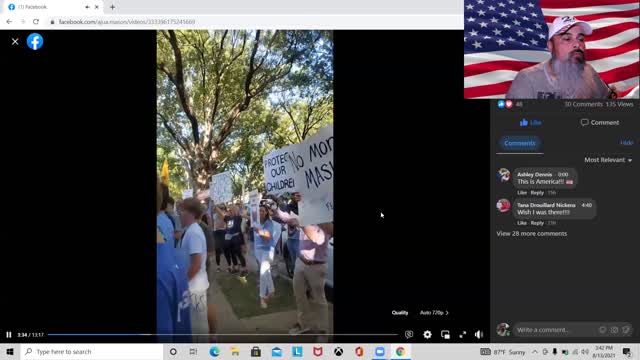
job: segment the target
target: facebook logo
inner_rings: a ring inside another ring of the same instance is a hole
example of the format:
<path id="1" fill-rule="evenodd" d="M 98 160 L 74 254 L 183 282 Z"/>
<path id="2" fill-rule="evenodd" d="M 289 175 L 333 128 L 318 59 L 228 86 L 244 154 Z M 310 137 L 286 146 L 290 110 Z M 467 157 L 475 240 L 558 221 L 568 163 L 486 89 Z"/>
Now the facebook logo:
<path id="1" fill-rule="evenodd" d="M 44 41 L 42 36 L 37 33 L 33 33 L 28 36 L 26 43 L 29 48 L 33 50 L 39 50 L 42 46 Z"/>

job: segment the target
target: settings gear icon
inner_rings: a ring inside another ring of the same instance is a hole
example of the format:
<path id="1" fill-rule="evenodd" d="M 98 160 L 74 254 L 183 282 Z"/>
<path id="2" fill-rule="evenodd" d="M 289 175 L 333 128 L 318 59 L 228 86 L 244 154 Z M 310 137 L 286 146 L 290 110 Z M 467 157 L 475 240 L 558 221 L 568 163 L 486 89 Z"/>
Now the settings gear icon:
<path id="1" fill-rule="evenodd" d="M 423 332 L 423 337 L 426 339 L 430 339 L 432 336 L 432 332 L 428 330 L 427 330 Z"/>

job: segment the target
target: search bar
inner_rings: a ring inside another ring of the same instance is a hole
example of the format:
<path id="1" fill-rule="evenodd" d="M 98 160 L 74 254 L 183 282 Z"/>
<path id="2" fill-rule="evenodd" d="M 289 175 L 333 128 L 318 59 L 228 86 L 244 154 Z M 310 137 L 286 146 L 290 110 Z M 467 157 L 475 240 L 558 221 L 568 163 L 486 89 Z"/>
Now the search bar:
<path id="1" fill-rule="evenodd" d="M 27 360 L 125 360 L 163 360 L 163 348 L 162 344 L 23 344 L 21 351 L 22 359 Z"/>

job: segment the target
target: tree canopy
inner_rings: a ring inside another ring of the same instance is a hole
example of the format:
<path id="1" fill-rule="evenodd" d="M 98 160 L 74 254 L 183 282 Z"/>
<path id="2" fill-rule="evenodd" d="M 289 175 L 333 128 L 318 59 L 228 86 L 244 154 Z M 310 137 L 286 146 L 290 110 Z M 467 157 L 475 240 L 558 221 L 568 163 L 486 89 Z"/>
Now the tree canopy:
<path id="1" fill-rule="evenodd" d="M 333 122 L 333 50 L 332 33 L 327 31 L 172 31 L 158 31 L 157 82 L 158 170 L 166 157 L 170 166 L 170 191 L 177 197 L 184 188 L 207 189 L 211 175 L 228 170 L 233 172 L 236 184 L 235 190 L 238 195 L 244 185 L 247 190 L 264 188 L 262 157 L 271 150 L 302 141 L 323 126 Z"/>

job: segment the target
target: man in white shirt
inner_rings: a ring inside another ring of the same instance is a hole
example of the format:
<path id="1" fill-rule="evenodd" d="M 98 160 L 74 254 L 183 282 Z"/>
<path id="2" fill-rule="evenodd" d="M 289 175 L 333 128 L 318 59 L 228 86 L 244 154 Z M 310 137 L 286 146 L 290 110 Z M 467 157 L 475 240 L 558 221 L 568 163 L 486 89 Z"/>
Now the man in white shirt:
<path id="1" fill-rule="evenodd" d="M 207 311 L 207 289 L 210 287 L 206 270 L 207 248 L 205 236 L 198 222 L 204 211 L 199 201 L 193 198 L 182 201 L 180 216 L 181 221 L 184 228 L 184 232 L 181 243 L 181 249 L 185 251 L 189 257 L 188 275 L 192 306 L 191 307 L 192 331 L 194 336 L 194 340 L 197 340 L 196 334 L 209 334 L 209 329 Z M 198 337 L 206 342 L 207 337 Z"/>

